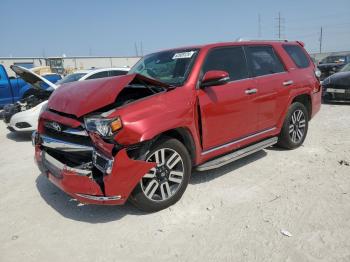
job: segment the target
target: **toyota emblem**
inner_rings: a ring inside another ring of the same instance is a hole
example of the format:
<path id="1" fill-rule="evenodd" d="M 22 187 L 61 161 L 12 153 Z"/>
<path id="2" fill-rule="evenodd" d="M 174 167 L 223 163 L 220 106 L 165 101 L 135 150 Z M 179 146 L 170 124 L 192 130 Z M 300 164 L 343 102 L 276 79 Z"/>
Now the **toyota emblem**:
<path id="1" fill-rule="evenodd" d="M 52 122 L 51 125 L 52 128 L 58 132 L 61 132 L 62 130 L 61 125 L 56 122 Z"/>

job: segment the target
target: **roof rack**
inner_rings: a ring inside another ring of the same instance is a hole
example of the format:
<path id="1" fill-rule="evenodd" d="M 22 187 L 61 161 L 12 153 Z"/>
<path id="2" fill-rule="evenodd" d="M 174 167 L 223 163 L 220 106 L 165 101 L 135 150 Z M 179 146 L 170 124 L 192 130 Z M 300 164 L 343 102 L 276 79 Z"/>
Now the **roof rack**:
<path id="1" fill-rule="evenodd" d="M 239 38 L 235 41 L 239 42 L 248 41 L 256 41 L 271 42 L 271 41 L 276 42 L 288 42 L 288 40 L 286 39 L 251 39 Z"/>

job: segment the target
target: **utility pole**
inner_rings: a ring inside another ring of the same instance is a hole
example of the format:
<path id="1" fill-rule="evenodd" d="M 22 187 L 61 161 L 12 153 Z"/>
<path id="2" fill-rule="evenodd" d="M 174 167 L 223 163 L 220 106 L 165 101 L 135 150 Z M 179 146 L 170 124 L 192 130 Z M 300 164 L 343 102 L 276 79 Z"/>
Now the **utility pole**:
<path id="1" fill-rule="evenodd" d="M 281 16 L 279 11 L 278 16 L 278 39 L 281 39 Z"/>
<path id="2" fill-rule="evenodd" d="M 319 43 L 320 41 L 319 45 L 320 43 L 319 48 L 319 53 L 322 53 L 322 49 L 323 35 L 323 28 L 321 25 L 320 34 Z"/>
<path id="3" fill-rule="evenodd" d="M 277 21 L 277 35 L 278 39 L 281 39 L 282 37 L 282 32 L 284 28 L 284 18 L 281 17 L 281 13 L 279 11 L 278 16 L 276 19 Z"/>
<path id="4" fill-rule="evenodd" d="M 134 44 L 136 57 L 138 57 L 138 49 L 136 41 Z"/>
<path id="5" fill-rule="evenodd" d="M 143 56 L 143 44 L 141 40 L 140 45 L 140 55 Z"/>
<path id="6" fill-rule="evenodd" d="M 260 40 L 261 36 L 261 17 L 259 12 L 258 17 L 258 37 Z"/>

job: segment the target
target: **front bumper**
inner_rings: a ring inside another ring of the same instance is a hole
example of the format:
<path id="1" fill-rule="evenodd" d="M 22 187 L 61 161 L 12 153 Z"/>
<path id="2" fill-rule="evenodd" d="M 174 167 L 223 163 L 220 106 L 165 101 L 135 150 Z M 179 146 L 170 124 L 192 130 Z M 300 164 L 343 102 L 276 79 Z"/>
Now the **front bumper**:
<path id="1" fill-rule="evenodd" d="M 32 131 L 36 130 L 36 129 L 38 125 L 38 119 L 39 117 L 42 104 L 37 105 L 37 106 L 30 109 L 24 111 L 18 112 L 9 117 L 7 125 L 8 125 L 8 128 L 14 131 L 19 132 L 25 132 Z"/>
<path id="2" fill-rule="evenodd" d="M 132 191 L 144 174 L 157 164 L 154 163 L 130 159 L 125 148 L 121 150 L 111 159 L 110 172 L 104 174 L 98 179 L 94 176 L 95 168 L 83 168 L 71 167 L 63 163 L 49 154 L 46 149 L 47 144 L 44 146 L 47 141 L 44 137 L 35 132 L 33 132 L 32 141 L 35 147 L 35 159 L 41 172 L 54 184 L 69 195 L 83 203 L 90 204 L 115 205 L 124 204 Z M 62 150 L 74 150 L 74 144 L 70 143 L 67 147 L 62 147 Z M 87 148 L 78 148 L 78 150 L 90 150 Z M 94 147 L 90 149 L 95 151 Z"/>
<path id="3" fill-rule="evenodd" d="M 349 102 L 350 100 L 350 87 L 342 88 L 325 87 L 324 85 L 323 90 L 323 99 L 325 100 L 329 100 L 343 102 Z"/>

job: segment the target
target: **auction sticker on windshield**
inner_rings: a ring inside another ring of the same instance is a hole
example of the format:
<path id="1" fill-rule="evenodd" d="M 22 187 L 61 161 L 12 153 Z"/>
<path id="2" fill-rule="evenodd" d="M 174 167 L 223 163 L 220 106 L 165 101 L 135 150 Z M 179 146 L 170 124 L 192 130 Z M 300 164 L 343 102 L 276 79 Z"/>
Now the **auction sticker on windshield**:
<path id="1" fill-rule="evenodd" d="M 172 59 L 182 59 L 191 58 L 192 56 L 195 52 L 196 51 L 189 51 L 191 52 L 187 52 L 175 53 Z"/>

